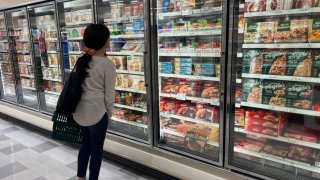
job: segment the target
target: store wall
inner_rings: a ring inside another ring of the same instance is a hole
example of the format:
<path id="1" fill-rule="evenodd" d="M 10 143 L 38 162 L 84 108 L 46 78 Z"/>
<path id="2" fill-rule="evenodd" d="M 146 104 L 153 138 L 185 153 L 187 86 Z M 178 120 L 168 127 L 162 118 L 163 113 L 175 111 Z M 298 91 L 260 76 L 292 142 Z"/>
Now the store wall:
<path id="1" fill-rule="evenodd" d="M 0 0 L 0 9 L 4 9 L 12 7 L 19 5 L 17 4 L 21 5 L 29 3 L 34 3 L 44 1 L 42 0 Z"/>

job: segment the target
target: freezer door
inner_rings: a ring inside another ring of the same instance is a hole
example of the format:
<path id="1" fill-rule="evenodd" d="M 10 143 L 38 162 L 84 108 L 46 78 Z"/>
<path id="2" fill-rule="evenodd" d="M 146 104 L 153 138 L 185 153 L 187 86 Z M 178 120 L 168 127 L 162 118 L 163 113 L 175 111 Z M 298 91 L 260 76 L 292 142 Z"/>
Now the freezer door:
<path id="1" fill-rule="evenodd" d="M 227 109 L 228 129 L 227 136 L 226 163 L 228 167 L 264 178 L 285 179 L 320 179 L 320 149 L 319 138 L 320 128 L 319 63 L 320 51 L 319 20 L 320 4 L 316 1 L 284 1 L 280 0 L 252 1 L 235 1 L 230 12 L 235 15 L 230 18 L 233 31 L 229 36 L 233 40 L 229 48 L 230 52 L 228 69 L 230 73 L 228 89 L 231 94 Z"/>
<path id="2" fill-rule="evenodd" d="M 218 165 L 222 165 L 223 130 L 224 92 L 224 66 L 225 37 L 226 19 L 227 6 L 226 1 L 218 0 L 190 1 L 181 1 L 157 0 L 155 6 L 154 19 L 156 30 L 155 44 L 154 46 L 157 53 L 155 66 L 156 86 L 158 96 L 157 101 L 159 109 L 157 109 L 158 130 L 156 142 L 159 147 L 163 148 Z"/>
<path id="3" fill-rule="evenodd" d="M 116 66 L 117 77 L 116 78 L 116 89 L 115 106 L 112 118 L 109 124 L 109 132 L 125 137 L 129 139 L 133 139 L 141 142 L 150 143 L 151 138 L 150 127 L 151 123 L 149 119 L 148 103 L 151 99 L 150 89 L 147 89 L 147 85 L 151 78 L 146 76 L 151 72 L 148 63 L 150 60 L 146 45 L 150 42 L 147 38 L 147 32 L 146 28 L 148 24 L 148 9 L 144 9 L 148 2 L 140 0 L 136 1 L 132 0 L 119 1 L 113 0 L 109 1 L 103 0 L 96 1 L 97 11 L 97 17 L 98 23 L 104 23 L 109 29 L 111 33 L 110 47 L 106 53 L 108 58 L 114 62 Z"/>
<path id="4" fill-rule="evenodd" d="M 0 12 L 0 83 L 0 92 L 1 96 L 0 96 L 2 100 L 9 101 L 15 103 L 17 102 L 17 99 L 15 87 L 15 75 L 13 69 L 11 58 L 11 55 L 9 49 L 9 42 L 7 28 L 5 14 L 4 12 Z"/>
<path id="5" fill-rule="evenodd" d="M 53 114 L 55 110 L 59 96 L 62 90 L 62 72 L 60 51 L 60 47 L 56 17 L 56 12 L 55 3 L 51 3 L 39 4 L 34 6 L 28 7 L 28 11 L 30 23 L 30 27 L 32 36 L 32 45 L 33 55 L 34 62 L 36 66 L 40 105 L 40 110 L 46 113 Z"/>

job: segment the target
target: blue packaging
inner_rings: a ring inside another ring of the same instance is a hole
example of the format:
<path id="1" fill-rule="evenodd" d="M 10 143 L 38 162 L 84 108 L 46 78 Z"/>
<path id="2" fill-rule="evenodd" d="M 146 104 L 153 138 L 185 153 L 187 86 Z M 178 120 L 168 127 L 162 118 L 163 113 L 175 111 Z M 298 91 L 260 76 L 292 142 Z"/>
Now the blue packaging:
<path id="1" fill-rule="evenodd" d="M 188 67 L 180 67 L 180 71 L 192 71 L 192 68 Z"/>
<path id="2" fill-rule="evenodd" d="M 195 64 L 195 67 L 204 68 L 212 68 L 213 69 L 215 65 L 213 64 Z"/>
<path id="3" fill-rule="evenodd" d="M 169 12 L 170 4 L 170 0 L 163 0 L 163 12 Z"/>
<path id="4" fill-rule="evenodd" d="M 192 63 L 181 63 L 179 64 L 175 63 L 175 67 L 188 67 L 192 68 Z"/>
<path id="5" fill-rule="evenodd" d="M 183 63 L 192 63 L 192 59 L 190 58 L 180 58 L 180 62 Z"/>
<path id="6" fill-rule="evenodd" d="M 173 71 L 173 67 L 171 66 L 172 67 L 169 66 L 167 67 L 161 67 L 161 70 L 164 71 Z"/>
<path id="7" fill-rule="evenodd" d="M 166 67 L 171 66 L 172 68 L 173 64 L 172 62 L 161 62 L 161 66 L 164 67 Z"/>

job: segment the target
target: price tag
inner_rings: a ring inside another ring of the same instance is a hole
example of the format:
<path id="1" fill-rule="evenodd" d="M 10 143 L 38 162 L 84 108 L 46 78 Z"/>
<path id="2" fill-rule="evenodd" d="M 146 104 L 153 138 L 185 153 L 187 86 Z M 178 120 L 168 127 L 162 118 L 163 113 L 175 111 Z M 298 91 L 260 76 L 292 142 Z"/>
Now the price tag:
<path id="1" fill-rule="evenodd" d="M 186 94 L 180 93 L 179 92 L 176 96 L 176 99 L 181 100 L 186 100 Z"/>
<path id="2" fill-rule="evenodd" d="M 215 105 L 219 104 L 219 98 L 211 98 L 210 103 L 211 105 Z"/>
<path id="3" fill-rule="evenodd" d="M 293 108 L 288 108 L 287 111 L 293 113 L 295 113 L 297 110 Z"/>

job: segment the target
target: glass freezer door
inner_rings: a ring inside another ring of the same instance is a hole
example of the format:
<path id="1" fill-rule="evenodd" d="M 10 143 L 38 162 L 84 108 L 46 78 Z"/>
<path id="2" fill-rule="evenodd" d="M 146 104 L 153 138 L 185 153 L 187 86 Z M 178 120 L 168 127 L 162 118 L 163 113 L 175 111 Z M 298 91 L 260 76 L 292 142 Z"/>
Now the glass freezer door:
<path id="1" fill-rule="evenodd" d="M 30 34 L 29 30 L 28 17 L 25 8 L 5 12 L 6 16 L 9 36 L 9 44 L 10 52 L 14 69 L 17 74 L 17 83 L 18 103 L 22 106 L 34 109 L 38 109 L 38 101 L 36 87 L 34 59 L 32 57 L 31 51 Z"/>
<path id="2" fill-rule="evenodd" d="M 34 56 L 34 61 L 36 65 L 38 72 L 38 79 L 40 106 L 40 110 L 48 113 L 53 114 L 55 110 L 59 96 L 62 90 L 62 78 L 61 67 L 60 52 L 57 29 L 56 14 L 55 4 L 53 2 L 49 4 L 47 3 L 43 5 L 37 5 L 34 7 L 28 7 L 28 11 L 29 15 L 30 25 L 32 36 L 32 44 Z"/>
<path id="3" fill-rule="evenodd" d="M 164 0 L 157 0 L 157 11 L 156 15 L 157 31 L 157 61 L 158 72 L 160 137 L 158 146 L 166 148 L 199 158 L 205 161 L 219 161 L 221 152 L 222 143 L 220 133 L 222 133 L 222 111 L 223 103 L 220 93 L 223 88 L 223 84 L 220 78 L 220 67 L 225 62 L 221 59 L 223 26 L 227 25 L 223 23 L 223 0 L 200 0 L 186 1 Z"/>
<path id="4" fill-rule="evenodd" d="M 229 138 L 227 161 L 227 165 L 234 169 L 257 175 L 263 178 L 288 179 L 320 179 L 320 173 L 320 105 L 320 43 L 320 6 L 319 1 L 309 0 L 301 1 L 285 0 L 246 0 L 234 3 L 233 32 L 232 36 L 233 43 L 231 48 L 234 53 L 228 59 L 232 72 L 230 90 L 232 97 L 229 103 Z"/>
<path id="5" fill-rule="evenodd" d="M 122 1 L 112 0 L 98 0 L 97 5 L 98 23 L 103 23 L 109 28 L 111 35 L 110 49 L 106 52 L 109 59 L 115 62 L 117 75 L 116 80 L 116 89 L 115 106 L 111 122 L 109 126 L 109 131 L 118 134 L 126 136 L 141 141 L 148 141 L 149 137 L 147 103 L 147 95 L 145 71 L 145 33 L 145 20 L 144 1 L 140 0 L 126 0 Z"/>
<path id="6" fill-rule="evenodd" d="M 1 80 L 0 81 L 1 83 L 0 88 L 1 98 L 12 102 L 17 102 L 17 100 L 15 88 L 15 75 L 14 75 L 12 66 L 11 61 L 11 57 L 9 51 L 9 44 L 7 30 L 5 16 L 4 12 L 0 12 L 0 76 Z"/>

